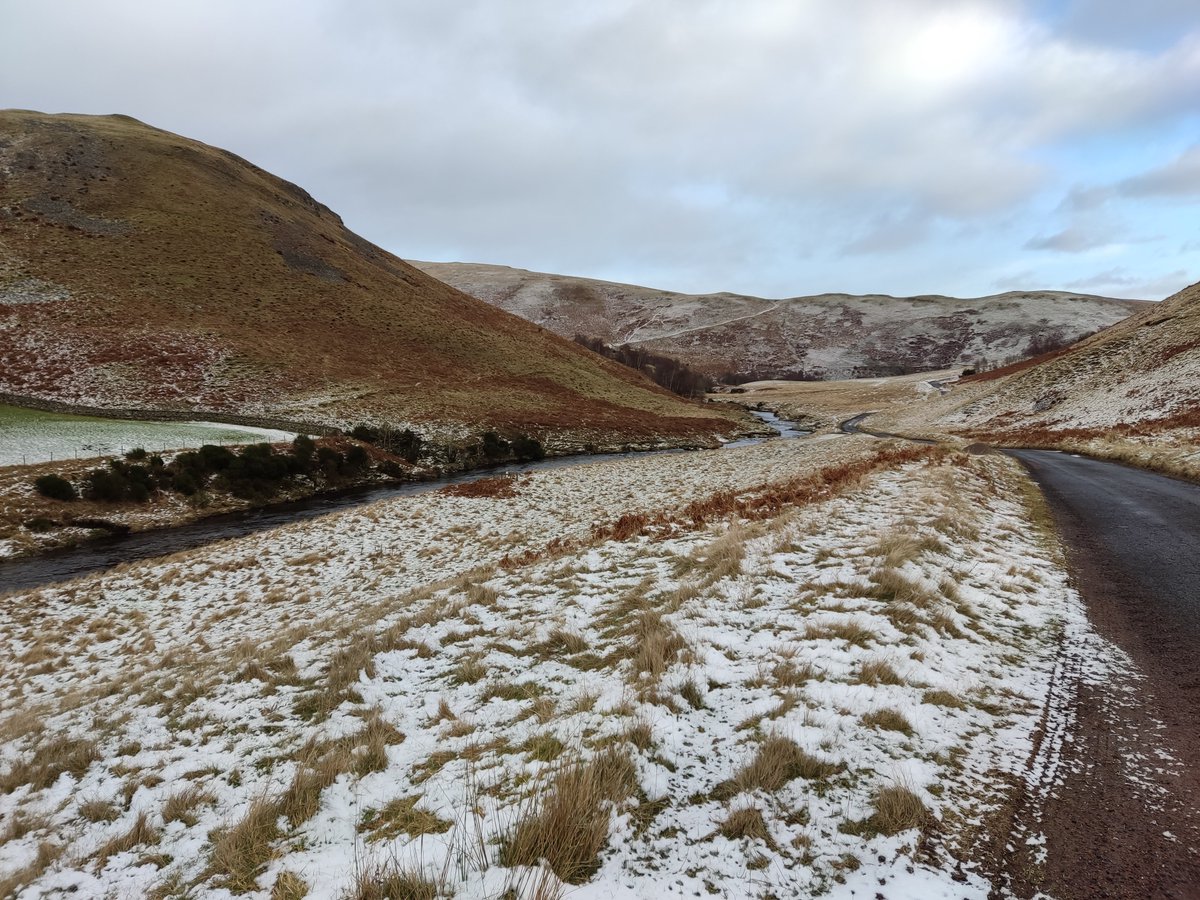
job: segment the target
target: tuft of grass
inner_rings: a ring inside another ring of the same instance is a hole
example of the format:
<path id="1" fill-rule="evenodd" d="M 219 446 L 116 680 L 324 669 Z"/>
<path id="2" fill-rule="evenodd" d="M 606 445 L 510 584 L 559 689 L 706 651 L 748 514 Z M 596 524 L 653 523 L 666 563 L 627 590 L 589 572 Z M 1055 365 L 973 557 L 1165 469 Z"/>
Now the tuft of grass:
<path id="1" fill-rule="evenodd" d="M 536 682 L 528 681 L 526 682 L 493 682 L 486 687 L 481 698 L 481 703 L 486 703 L 493 699 L 500 699 L 517 702 L 531 700 L 542 696 L 546 689 Z"/>
<path id="2" fill-rule="evenodd" d="M 720 825 L 719 830 L 722 835 L 731 840 L 744 839 L 759 840 L 770 846 L 775 846 L 760 809 L 752 806 L 746 806 L 733 809 Z"/>
<path id="3" fill-rule="evenodd" d="M 856 684 L 873 685 L 901 685 L 905 683 L 890 664 L 883 660 L 867 660 L 862 663 L 854 680 Z"/>
<path id="4" fill-rule="evenodd" d="M 693 709 L 697 711 L 706 707 L 704 696 L 695 681 L 688 679 L 679 690 L 680 697 Z"/>
<path id="5" fill-rule="evenodd" d="M 45 738 L 30 760 L 16 763 L 7 773 L 0 777 L 0 793 L 9 794 L 22 785 L 29 785 L 35 789 L 43 789 L 52 785 L 64 774 L 69 774 L 78 779 L 85 773 L 92 763 L 101 758 L 94 741 L 57 735 Z"/>
<path id="6" fill-rule="evenodd" d="M 633 672 L 638 675 L 644 675 L 656 682 L 671 665 L 681 658 L 686 660 L 688 653 L 688 645 L 661 613 L 655 610 L 648 610 L 641 613 L 637 621 L 634 633 L 635 644 L 633 658 Z"/>
<path id="7" fill-rule="evenodd" d="M 957 709 L 962 709 L 966 708 L 966 704 L 964 700 L 953 693 L 945 690 L 938 689 L 926 691 L 922 697 L 922 702 L 927 704 Z"/>
<path id="8" fill-rule="evenodd" d="M 109 859 L 114 855 L 128 851 L 139 845 L 152 845 L 158 842 L 159 836 L 157 830 L 149 824 L 146 813 L 142 812 L 128 831 L 110 839 L 100 846 L 91 858 L 95 861 L 97 871 L 102 870 Z"/>
<path id="9" fill-rule="evenodd" d="M 939 603 L 940 597 L 894 568 L 884 568 L 871 574 L 870 579 L 872 586 L 867 592 L 867 596 L 874 599 L 890 602 L 904 602 L 923 609 Z"/>
<path id="10" fill-rule="evenodd" d="M 93 823 L 114 821 L 120 816 L 121 810 L 114 803 L 94 798 L 80 802 L 78 809 L 80 816 L 85 820 Z"/>
<path id="11" fill-rule="evenodd" d="M 580 634 L 560 627 L 554 629 L 549 633 L 546 643 L 546 650 L 553 654 L 564 654 L 568 655 L 581 653 L 589 649 L 588 641 Z"/>
<path id="12" fill-rule="evenodd" d="M 195 808 L 202 803 L 213 802 L 214 798 L 196 786 L 192 785 L 171 795 L 165 802 L 162 809 L 162 818 L 165 825 L 178 820 L 188 826 L 194 826 L 199 821 L 194 812 Z"/>
<path id="13" fill-rule="evenodd" d="M 922 800 L 914 791 L 902 785 L 894 785 L 880 789 L 876 794 L 874 800 L 875 811 L 870 820 L 881 834 L 893 835 L 906 830 L 923 827 L 929 819 L 929 813 Z"/>
<path id="14" fill-rule="evenodd" d="M 302 900 L 308 893 L 308 886 L 304 879 L 297 874 L 286 869 L 278 874 L 271 891 L 270 900 Z"/>
<path id="15" fill-rule="evenodd" d="M 872 547 L 867 551 L 869 555 L 883 558 L 884 565 L 892 569 L 899 568 L 908 562 L 915 561 L 928 552 L 945 552 L 946 546 L 942 541 L 931 536 L 918 537 L 908 533 L 896 531 L 886 534 Z"/>
<path id="16" fill-rule="evenodd" d="M 826 778 L 842 770 L 845 766 L 827 762 L 810 754 L 789 738 L 775 735 L 768 737 L 761 743 L 753 760 L 745 766 L 731 779 L 717 786 L 714 792 L 715 799 L 728 799 L 740 793 L 757 789 L 774 792 L 796 778 L 813 780 Z"/>
<path id="17" fill-rule="evenodd" d="M 447 832 L 452 823 L 416 806 L 421 798 L 417 796 L 395 798 L 377 812 L 371 810 L 364 818 L 364 826 L 369 833 L 371 840 L 391 840 L 403 834 L 415 837 L 426 834 Z"/>
<path id="18" fill-rule="evenodd" d="M 532 760 L 543 762 L 549 762 L 555 759 L 562 753 L 564 746 L 561 741 L 551 734 L 541 734 L 529 738 L 519 749 L 528 754 Z"/>
<path id="19" fill-rule="evenodd" d="M 452 684 L 474 684 L 486 677 L 488 669 L 477 656 L 469 656 L 462 659 L 455 668 L 451 680 Z"/>
<path id="20" fill-rule="evenodd" d="M 246 892 L 256 889 L 256 878 L 272 855 L 274 843 L 280 835 L 278 822 L 281 812 L 281 803 L 260 796 L 253 801 L 245 816 L 230 828 L 220 831 L 214 838 L 209 870 L 210 874 L 222 876 L 226 887 L 235 892 Z"/>
<path id="21" fill-rule="evenodd" d="M 608 840 L 611 816 L 611 805 L 634 794 L 638 787 L 635 767 L 630 757 L 613 747 L 585 762 L 574 762 L 563 767 L 555 777 L 548 793 L 535 808 L 526 813 L 501 840 L 500 863 L 506 866 L 536 866 L 543 862 L 565 883 L 581 884 L 599 869 L 599 854 Z"/>
<path id="22" fill-rule="evenodd" d="M 876 638 L 876 633 L 855 619 L 845 621 L 822 624 L 809 624 L 805 631 L 805 638 L 811 640 L 819 639 L 834 640 L 841 639 L 854 646 L 865 646 Z"/>
<path id="23" fill-rule="evenodd" d="M 745 535 L 741 526 L 734 524 L 729 527 L 725 534 L 702 549 L 695 557 L 699 569 L 707 575 L 708 582 L 712 583 L 724 578 L 736 576 L 742 573 L 742 566 L 745 556 Z"/>
<path id="24" fill-rule="evenodd" d="M 348 900 L 436 900 L 445 894 L 443 883 L 428 877 L 425 873 L 400 866 L 397 862 L 393 861 L 356 873 L 352 887 L 346 896 Z"/>
<path id="25" fill-rule="evenodd" d="M 862 722 L 869 727 L 895 731 L 910 737 L 913 733 L 913 727 L 906 717 L 897 710 L 888 708 L 871 711 L 862 717 Z"/>

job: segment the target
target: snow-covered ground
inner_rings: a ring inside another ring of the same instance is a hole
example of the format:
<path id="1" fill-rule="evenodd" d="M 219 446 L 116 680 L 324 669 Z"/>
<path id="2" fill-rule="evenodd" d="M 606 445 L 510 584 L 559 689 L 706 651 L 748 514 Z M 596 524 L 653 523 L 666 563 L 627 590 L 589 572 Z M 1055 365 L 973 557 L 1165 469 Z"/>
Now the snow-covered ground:
<path id="1" fill-rule="evenodd" d="M 1 687 L 9 701 L 0 716 L 0 894 L 27 884 L 20 896 L 369 896 L 363 885 L 405 873 L 458 897 L 551 897 L 780 896 L 984 898 L 992 886 L 975 850 L 993 838 L 1007 790 L 1053 768 L 1053 741 L 1043 742 L 1032 777 L 1033 733 L 1053 696 L 1062 635 L 1091 633 L 1050 538 L 1027 524 L 1022 475 L 1009 459 L 932 450 L 870 465 L 885 443 L 845 436 L 573 467 L 522 477 L 491 497 L 438 494 L 399 499 L 50 588 L 0 599 Z"/>
<path id="2" fill-rule="evenodd" d="M 169 422 L 108 419 L 44 412 L 0 405 L 0 466 L 25 464 L 67 459 L 114 455 L 139 447 L 152 451 L 196 447 L 206 443 L 226 444 L 292 440 L 294 433 L 270 429 L 205 422 Z"/>

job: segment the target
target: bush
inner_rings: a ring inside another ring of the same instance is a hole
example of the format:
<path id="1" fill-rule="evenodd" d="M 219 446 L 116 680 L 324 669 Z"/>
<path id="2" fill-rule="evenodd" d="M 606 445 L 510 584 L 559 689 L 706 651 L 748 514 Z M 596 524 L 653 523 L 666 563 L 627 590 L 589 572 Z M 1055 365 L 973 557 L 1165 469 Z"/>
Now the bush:
<path id="1" fill-rule="evenodd" d="M 542 444 L 535 438 L 525 435 L 520 435 L 511 442 L 512 452 L 517 459 L 522 461 L 539 460 L 545 458 L 545 450 Z"/>
<path id="2" fill-rule="evenodd" d="M 496 432 L 489 431 L 482 434 L 482 450 L 484 455 L 488 460 L 495 461 L 506 459 L 511 451 L 511 445 Z"/>
<path id="3" fill-rule="evenodd" d="M 35 488 L 39 494 L 48 498 L 63 501 L 74 501 L 77 497 L 76 489 L 72 483 L 59 475 L 47 474 L 37 478 L 34 483 Z"/>
<path id="4" fill-rule="evenodd" d="M 148 452 L 143 448 L 137 447 L 126 452 L 125 457 L 127 460 L 134 461 L 142 461 L 148 459 Z"/>

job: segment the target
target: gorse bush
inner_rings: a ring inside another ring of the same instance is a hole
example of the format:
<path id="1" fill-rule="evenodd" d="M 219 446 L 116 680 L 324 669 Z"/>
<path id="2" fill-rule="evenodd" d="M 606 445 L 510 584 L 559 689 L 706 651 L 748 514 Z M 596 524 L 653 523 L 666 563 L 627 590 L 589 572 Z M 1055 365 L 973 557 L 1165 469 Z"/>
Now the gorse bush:
<path id="1" fill-rule="evenodd" d="M 48 498 L 63 501 L 74 501 L 77 497 L 77 493 L 73 484 L 61 476 L 53 474 L 38 476 L 34 483 L 35 488 L 39 494 Z"/>
<path id="2" fill-rule="evenodd" d="M 373 445 L 402 458 L 411 463 L 416 462 L 419 457 L 422 446 L 422 438 L 410 429 L 397 429 L 387 426 L 374 426 L 359 424 L 354 427 L 350 434 L 356 439 Z"/>
<path id="3" fill-rule="evenodd" d="M 296 438 L 288 452 L 277 452 L 272 445 L 265 443 L 246 445 L 236 452 L 224 446 L 205 445 L 196 450 L 179 453 L 168 465 L 161 457 L 132 452 L 123 460 L 114 460 L 85 474 L 82 494 L 88 499 L 100 502 L 145 502 L 159 492 L 170 492 L 191 497 L 213 486 L 240 498 L 260 501 L 270 499 L 298 477 L 320 475 L 327 481 L 334 482 L 363 473 L 371 466 L 371 456 L 362 446 L 354 445 L 344 453 L 332 447 L 317 445 L 311 438 L 301 435 Z M 35 488 L 45 496 L 66 500 L 75 498 L 75 488 L 69 481 L 56 475 L 47 475 L 35 480 Z"/>

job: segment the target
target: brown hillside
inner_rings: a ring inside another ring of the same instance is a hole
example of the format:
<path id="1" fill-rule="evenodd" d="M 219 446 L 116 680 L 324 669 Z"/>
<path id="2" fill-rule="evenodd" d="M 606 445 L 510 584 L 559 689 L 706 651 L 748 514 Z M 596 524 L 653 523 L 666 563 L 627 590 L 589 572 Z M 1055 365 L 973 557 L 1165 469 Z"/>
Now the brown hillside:
<path id="1" fill-rule="evenodd" d="M 676 399 L 629 370 L 590 354 L 549 332 L 454 290 L 347 230 L 338 216 L 302 190 L 229 153 L 121 116 L 100 117 L 0 111 L 0 392 L 99 407 L 251 414 L 333 424 L 370 420 L 413 424 L 427 431 L 461 432 L 463 425 L 523 428 L 577 439 L 701 435 L 730 430 L 733 416 Z"/>

